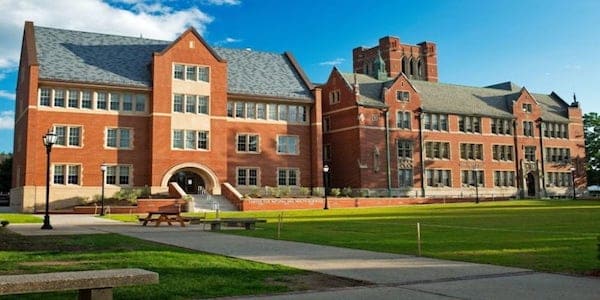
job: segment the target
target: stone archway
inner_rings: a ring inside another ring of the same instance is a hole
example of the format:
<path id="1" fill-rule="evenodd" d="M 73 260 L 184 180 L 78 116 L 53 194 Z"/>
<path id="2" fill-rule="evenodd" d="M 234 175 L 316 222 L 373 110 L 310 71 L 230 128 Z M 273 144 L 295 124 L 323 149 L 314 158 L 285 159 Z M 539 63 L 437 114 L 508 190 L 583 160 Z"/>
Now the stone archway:
<path id="1" fill-rule="evenodd" d="M 221 193 L 220 183 L 215 173 L 205 165 L 196 163 L 182 163 L 171 168 L 165 173 L 160 186 L 167 187 L 169 182 L 174 181 L 179 183 L 180 187 L 184 189 L 186 193 L 193 194 L 197 193 L 198 187 L 203 187 L 209 194 L 220 195 Z"/>

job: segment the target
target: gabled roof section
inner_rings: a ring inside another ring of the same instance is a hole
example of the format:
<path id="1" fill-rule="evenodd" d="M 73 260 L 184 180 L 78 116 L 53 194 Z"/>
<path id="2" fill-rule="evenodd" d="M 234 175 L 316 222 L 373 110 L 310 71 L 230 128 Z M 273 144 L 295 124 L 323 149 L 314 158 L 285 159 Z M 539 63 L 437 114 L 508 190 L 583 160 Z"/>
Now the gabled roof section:
<path id="1" fill-rule="evenodd" d="M 217 61 L 221 62 L 225 62 L 214 50 L 201 36 L 196 30 L 193 26 L 189 28 L 186 31 L 179 35 L 180 36 L 167 47 L 160 52 L 161 55 L 167 52 L 176 44 L 186 35 L 191 32 L 215 58 Z"/>
<path id="2" fill-rule="evenodd" d="M 544 121 L 561 122 L 569 123 L 568 114 L 568 104 L 554 93 L 548 95 L 531 93 L 532 97 L 535 98 L 538 103 L 542 108 L 542 118 Z"/>
<path id="3" fill-rule="evenodd" d="M 222 48 L 214 47 L 215 51 L 228 62 L 227 66 L 228 70 L 228 93 L 262 96 L 282 97 L 303 100 L 312 100 L 312 95 L 309 88 L 286 55 L 266 52 L 262 52 L 242 49 L 236 49 Z"/>
<path id="4" fill-rule="evenodd" d="M 170 42 L 155 40 L 86 32 L 66 30 L 35 26 L 35 39 L 37 51 L 37 58 L 40 65 L 40 79 L 78 82 L 141 87 L 147 87 L 151 85 L 151 75 L 148 68 L 152 58 L 152 53 L 161 51 L 168 46 Z"/>
<path id="5" fill-rule="evenodd" d="M 521 90 L 521 87 L 518 85 L 510 81 L 506 81 L 508 82 L 504 82 L 495 84 L 488 86 L 485 87 L 487 88 L 500 89 L 502 90 L 511 91 L 515 92 Z"/>
<path id="6" fill-rule="evenodd" d="M 152 87 L 150 66 L 153 54 L 167 51 L 175 42 L 59 29 L 35 26 L 35 41 L 37 49 L 37 56 L 40 66 L 40 79 L 136 87 Z M 209 47 L 193 28 L 188 29 L 202 41 L 218 60 L 227 61 L 228 75 L 228 93 L 281 98 L 294 100 L 313 101 L 310 82 L 296 63 L 290 59 L 291 55 L 252 51 L 238 49 L 216 48 Z"/>
<path id="7" fill-rule="evenodd" d="M 381 81 L 367 75 L 358 73 L 347 73 L 339 72 L 351 88 L 355 82 L 355 77 L 358 85 L 360 94 L 357 101 L 358 105 L 373 107 L 386 107 L 386 105 L 382 99 L 382 92 L 384 85 L 385 81 Z"/>

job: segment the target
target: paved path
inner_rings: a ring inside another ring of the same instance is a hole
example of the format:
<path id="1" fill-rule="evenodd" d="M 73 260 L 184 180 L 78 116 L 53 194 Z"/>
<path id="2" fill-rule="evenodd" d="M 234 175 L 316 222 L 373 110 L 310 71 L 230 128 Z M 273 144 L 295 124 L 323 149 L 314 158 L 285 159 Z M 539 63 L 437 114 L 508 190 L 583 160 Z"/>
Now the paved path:
<path id="1" fill-rule="evenodd" d="M 279 264 L 322 273 L 372 282 L 375 286 L 339 289 L 261 297 L 246 297 L 244 299 L 411 299 L 600 299 L 600 279 L 543 273 L 522 269 L 442 260 L 316 245 L 302 243 L 245 237 L 203 231 L 201 226 L 175 227 L 162 226 L 157 228 L 108 221 L 82 217 L 76 222 L 68 216 L 52 216 L 56 231 L 73 232 L 72 227 L 84 228 L 87 233 L 98 232 L 112 232 L 152 241 L 244 259 L 274 264 Z M 11 225 L 12 230 L 26 234 L 42 230 L 23 226 Z"/>

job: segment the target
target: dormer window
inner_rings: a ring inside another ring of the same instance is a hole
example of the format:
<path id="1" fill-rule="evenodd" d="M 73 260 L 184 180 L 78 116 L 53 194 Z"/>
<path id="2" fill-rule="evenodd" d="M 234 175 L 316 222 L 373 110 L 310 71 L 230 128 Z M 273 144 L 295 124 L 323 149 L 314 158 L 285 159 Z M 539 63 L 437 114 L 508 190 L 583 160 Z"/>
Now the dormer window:
<path id="1" fill-rule="evenodd" d="M 532 111 L 532 105 L 527 103 L 522 105 L 523 112 L 527 113 L 531 113 Z"/>

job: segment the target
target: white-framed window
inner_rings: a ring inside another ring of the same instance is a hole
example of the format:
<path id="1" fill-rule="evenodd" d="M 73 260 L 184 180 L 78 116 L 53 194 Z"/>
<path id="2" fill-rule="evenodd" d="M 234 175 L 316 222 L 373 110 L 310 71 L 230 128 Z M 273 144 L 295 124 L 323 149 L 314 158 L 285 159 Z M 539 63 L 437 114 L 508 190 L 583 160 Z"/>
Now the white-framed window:
<path id="1" fill-rule="evenodd" d="M 186 101 L 185 110 L 186 113 L 196 113 L 196 96 L 194 95 L 186 95 L 185 97 Z"/>
<path id="2" fill-rule="evenodd" d="M 137 96 L 136 94 L 135 105 L 135 111 L 138 112 L 144 112 L 146 111 L 146 107 L 147 99 L 146 95 L 138 94 Z"/>
<path id="3" fill-rule="evenodd" d="M 246 118 L 249 119 L 256 119 L 256 103 L 251 102 L 247 102 L 246 105 Z"/>
<path id="4" fill-rule="evenodd" d="M 259 168 L 251 167 L 239 167 L 237 170 L 237 179 L 236 177 L 237 186 L 259 186 L 258 178 L 259 176 Z"/>
<path id="5" fill-rule="evenodd" d="M 55 125 L 53 129 L 54 133 L 57 135 L 57 139 L 55 145 L 69 147 L 81 147 L 82 143 L 81 144 L 82 136 L 82 127 L 80 126 L 59 125 Z"/>
<path id="6" fill-rule="evenodd" d="M 426 142 L 425 145 L 425 154 L 426 158 L 431 159 L 449 159 L 450 155 L 450 146 L 449 142 Z"/>
<path id="7" fill-rule="evenodd" d="M 237 152 L 241 152 L 258 153 L 259 151 L 259 135 L 257 134 L 238 134 L 237 137 Z"/>
<path id="8" fill-rule="evenodd" d="M 396 94 L 396 100 L 398 101 L 407 102 L 409 101 L 410 93 L 407 91 L 397 91 Z"/>
<path id="9" fill-rule="evenodd" d="M 544 130 L 544 134 L 543 132 L 544 137 L 553 138 L 568 138 L 568 133 L 567 126 L 566 124 L 554 123 L 544 122 L 543 124 Z"/>
<path id="10" fill-rule="evenodd" d="M 40 88 L 39 91 L 39 99 L 40 106 L 51 106 L 50 102 L 51 96 L 51 89 L 47 88 Z"/>
<path id="11" fill-rule="evenodd" d="M 190 65 L 186 66 L 186 80 L 190 80 L 195 81 L 197 80 L 197 67 L 195 66 L 188 66 Z"/>
<path id="12" fill-rule="evenodd" d="M 555 148 L 551 147 L 553 148 L 545 148 L 546 153 L 545 158 L 546 162 L 563 163 L 567 163 L 571 161 L 570 153 L 570 149 L 568 148 Z"/>
<path id="13" fill-rule="evenodd" d="M 198 79 L 199 81 L 210 82 L 210 68 L 206 66 L 201 66 L 199 67 L 198 68 Z"/>
<path id="14" fill-rule="evenodd" d="M 423 118 L 424 128 L 424 129 L 428 130 L 443 131 L 448 131 L 448 116 L 449 115 L 445 114 L 425 113 Z"/>
<path id="15" fill-rule="evenodd" d="M 473 186 L 473 188 L 476 184 L 481 187 L 484 186 L 484 171 L 482 170 L 462 170 L 461 174 L 462 182 L 463 186 Z"/>
<path id="16" fill-rule="evenodd" d="M 515 175 L 514 171 L 494 171 L 494 185 L 497 187 L 510 187 L 515 186 Z"/>
<path id="17" fill-rule="evenodd" d="M 491 120 L 491 132 L 494 134 L 508 135 L 512 135 L 513 133 L 512 121 L 508 119 L 499 119 L 495 118 Z"/>
<path id="18" fill-rule="evenodd" d="M 534 126 L 532 121 L 523 121 L 523 134 L 524 136 L 533 137 L 534 135 Z"/>
<path id="19" fill-rule="evenodd" d="M 96 96 L 97 98 L 96 103 L 96 107 L 97 109 L 106 110 L 107 108 L 107 104 L 108 94 L 105 92 L 98 92 Z"/>
<path id="20" fill-rule="evenodd" d="M 80 91 L 76 90 L 69 90 L 68 93 L 68 107 L 71 108 L 79 108 L 79 99 Z"/>
<path id="21" fill-rule="evenodd" d="M 172 131 L 172 149 L 191 150 L 208 150 L 209 146 L 209 131 L 202 131 L 177 129 Z"/>
<path id="22" fill-rule="evenodd" d="M 183 113 L 184 112 L 184 108 L 183 104 L 184 100 L 184 95 L 182 94 L 174 94 L 173 97 L 173 112 L 179 112 Z"/>
<path id="23" fill-rule="evenodd" d="M 493 145 L 493 159 L 499 161 L 513 161 L 513 146 L 511 145 Z"/>
<path id="24" fill-rule="evenodd" d="M 526 113 L 531 113 L 532 111 L 532 104 L 528 103 L 524 103 L 523 105 L 522 103 L 522 110 Z"/>
<path id="25" fill-rule="evenodd" d="M 83 90 L 81 96 L 81 108 L 86 109 L 92 109 L 92 92 L 88 90 Z"/>
<path id="26" fill-rule="evenodd" d="M 173 78 L 175 79 L 179 79 L 184 80 L 184 77 L 185 65 L 177 64 L 174 65 Z"/>
<path id="27" fill-rule="evenodd" d="M 534 146 L 525 146 L 524 151 L 524 157 L 526 161 L 528 161 L 532 162 L 536 160 L 536 147 Z"/>
<path id="28" fill-rule="evenodd" d="M 106 148 L 123 149 L 133 149 L 132 142 L 132 135 L 133 129 L 129 128 L 107 128 L 106 133 Z"/>
<path id="29" fill-rule="evenodd" d="M 108 165 L 106 169 L 105 180 L 106 184 L 113 185 L 127 186 L 131 185 L 132 181 L 131 179 L 132 175 L 132 169 L 131 165 Z"/>
<path id="30" fill-rule="evenodd" d="M 268 119 L 271 120 L 278 120 L 277 115 L 278 117 L 277 106 L 276 104 L 269 103 L 267 107 L 268 107 Z"/>
<path id="31" fill-rule="evenodd" d="M 451 181 L 452 176 L 451 175 L 451 171 L 449 170 L 437 169 L 427 169 L 426 172 L 427 186 L 434 187 L 448 187 L 452 186 Z"/>
<path id="32" fill-rule="evenodd" d="M 235 117 L 238 118 L 245 118 L 246 115 L 244 114 L 246 113 L 245 102 L 238 101 L 236 102 L 235 103 Z"/>
<path id="33" fill-rule="evenodd" d="M 277 153 L 280 154 L 291 154 L 295 155 L 299 154 L 299 148 L 298 150 L 299 142 L 299 138 L 298 136 L 286 135 L 281 135 L 277 137 Z"/>
<path id="34" fill-rule="evenodd" d="M 199 95 L 198 98 L 198 108 L 197 112 L 200 114 L 209 114 L 209 96 L 203 95 Z"/>
<path id="35" fill-rule="evenodd" d="M 411 113 L 407 111 L 398 111 L 397 114 L 397 128 L 406 129 L 410 129 L 411 127 Z"/>
<path id="36" fill-rule="evenodd" d="M 123 99 L 122 108 L 123 111 L 127 111 L 128 112 L 133 110 L 133 96 L 130 94 L 123 94 L 122 99 Z"/>
<path id="37" fill-rule="evenodd" d="M 461 159 L 466 160 L 482 160 L 483 158 L 483 144 L 461 143 L 460 145 L 460 149 Z"/>
<path id="38" fill-rule="evenodd" d="M 277 178 L 278 186 L 299 186 L 299 169 L 295 168 L 278 168 L 277 173 Z"/>
<path id="39" fill-rule="evenodd" d="M 109 108 L 111 111 L 119 111 L 120 109 L 120 102 L 121 94 L 117 93 L 110 93 L 110 97 Z"/>
<path id="40" fill-rule="evenodd" d="M 564 187 L 568 187 L 572 186 L 572 174 L 569 172 L 547 172 L 546 175 L 546 186 Z"/>
<path id="41" fill-rule="evenodd" d="M 459 131 L 467 133 L 481 133 L 481 119 L 480 117 L 472 116 L 459 116 Z"/>
<path id="42" fill-rule="evenodd" d="M 264 103 L 257 103 L 256 108 L 256 117 L 257 119 L 266 120 L 266 104 Z"/>
<path id="43" fill-rule="evenodd" d="M 77 164 L 54 164 L 53 171 L 53 184 L 58 185 L 81 185 L 81 166 Z"/>
<path id="44" fill-rule="evenodd" d="M 54 92 L 54 107 L 65 107 L 65 90 L 61 89 L 55 89 Z"/>

